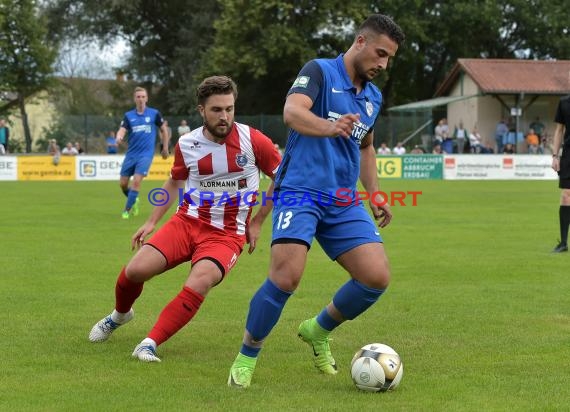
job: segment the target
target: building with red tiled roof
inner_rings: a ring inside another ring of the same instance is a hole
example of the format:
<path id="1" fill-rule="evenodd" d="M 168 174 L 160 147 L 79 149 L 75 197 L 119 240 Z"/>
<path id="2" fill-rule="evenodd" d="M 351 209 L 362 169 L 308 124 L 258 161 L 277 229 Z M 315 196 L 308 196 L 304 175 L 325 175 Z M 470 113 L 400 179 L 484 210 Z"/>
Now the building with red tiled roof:
<path id="1" fill-rule="evenodd" d="M 524 134 L 528 132 L 529 125 L 538 118 L 544 123 L 547 136 L 552 137 L 555 128 L 553 119 L 559 98 L 570 93 L 570 60 L 547 61 L 507 59 L 459 59 L 436 91 L 434 99 L 407 104 L 388 109 L 393 112 L 429 110 L 437 106 L 447 106 L 447 116 L 450 129 L 461 121 L 469 131 L 476 125 L 488 144 L 494 144 L 494 132 L 497 122 L 501 119 L 508 119 L 516 129 Z M 433 119 L 433 126 L 440 119 Z"/>

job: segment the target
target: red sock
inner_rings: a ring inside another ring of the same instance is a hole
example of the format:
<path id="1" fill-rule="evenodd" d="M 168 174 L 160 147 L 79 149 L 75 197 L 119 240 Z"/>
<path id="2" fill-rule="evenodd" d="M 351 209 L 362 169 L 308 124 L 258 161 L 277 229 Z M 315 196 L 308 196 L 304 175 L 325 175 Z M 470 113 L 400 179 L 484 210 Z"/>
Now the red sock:
<path id="1" fill-rule="evenodd" d="M 115 305 L 115 310 L 120 313 L 128 313 L 136 299 L 139 297 L 143 289 L 144 283 L 133 282 L 126 277 L 125 267 L 123 267 L 116 282 L 115 293 L 116 302 Z"/>
<path id="2" fill-rule="evenodd" d="M 150 332 L 148 336 L 156 342 L 157 346 L 164 342 L 176 333 L 190 321 L 198 311 L 204 299 L 204 297 L 188 287 L 184 287 L 180 293 L 163 309 L 156 323 Z"/>

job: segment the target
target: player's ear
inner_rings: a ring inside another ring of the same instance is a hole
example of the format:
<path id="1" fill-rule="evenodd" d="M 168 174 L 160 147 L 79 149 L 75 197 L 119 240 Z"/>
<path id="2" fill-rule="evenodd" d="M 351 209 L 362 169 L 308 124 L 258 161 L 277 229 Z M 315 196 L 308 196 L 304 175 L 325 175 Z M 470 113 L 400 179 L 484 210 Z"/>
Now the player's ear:
<path id="1" fill-rule="evenodd" d="M 204 115 L 204 106 L 200 105 L 198 105 L 197 108 L 198 111 L 203 118 Z"/>

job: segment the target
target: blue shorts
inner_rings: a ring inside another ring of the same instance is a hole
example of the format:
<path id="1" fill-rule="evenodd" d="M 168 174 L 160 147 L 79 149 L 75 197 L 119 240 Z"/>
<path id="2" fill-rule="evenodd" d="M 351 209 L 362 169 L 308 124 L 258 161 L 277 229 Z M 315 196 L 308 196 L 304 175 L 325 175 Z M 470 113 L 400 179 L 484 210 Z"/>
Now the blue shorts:
<path id="1" fill-rule="evenodd" d="M 127 176 L 129 177 L 137 174 L 147 177 L 148 173 L 154 157 L 144 157 L 126 156 L 121 167 L 120 176 Z"/>
<path id="2" fill-rule="evenodd" d="M 272 244 L 281 243 L 287 239 L 294 239 L 311 246 L 312 241 L 315 237 L 327 255 L 333 260 L 342 254 L 362 244 L 383 242 L 378 229 L 368 212 L 362 204 L 339 205 L 301 204 L 290 205 L 285 202 L 276 202 L 273 211 L 273 225 Z"/>

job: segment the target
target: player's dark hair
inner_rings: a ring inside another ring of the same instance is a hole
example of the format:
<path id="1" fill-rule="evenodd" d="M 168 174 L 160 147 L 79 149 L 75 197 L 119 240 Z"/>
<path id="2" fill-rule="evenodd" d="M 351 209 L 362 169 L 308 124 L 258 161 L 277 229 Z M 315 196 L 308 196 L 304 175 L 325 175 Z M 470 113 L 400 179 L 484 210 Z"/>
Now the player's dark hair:
<path id="1" fill-rule="evenodd" d="M 372 31 L 378 34 L 382 34 L 386 35 L 400 46 L 402 45 L 405 40 L 405 35 L 401 28 L 388 16 L 380 14 L 372 14 L 361 24 L 356 33 L 357 36 L 362 34 L 367 31 Z"/>
<path id="2" fill-rule="evenodd" d="M 197 102 L 198 104 L 203 106 L 206 100 L 212 95 L 227 94 L 233 94 L 235 99 L 237 99 L 238 92 L 236 83 L 230 78 L 226 76 L 210 76 L 212 77 L 205 78 L 197 88 L 196 92 Z"/>

